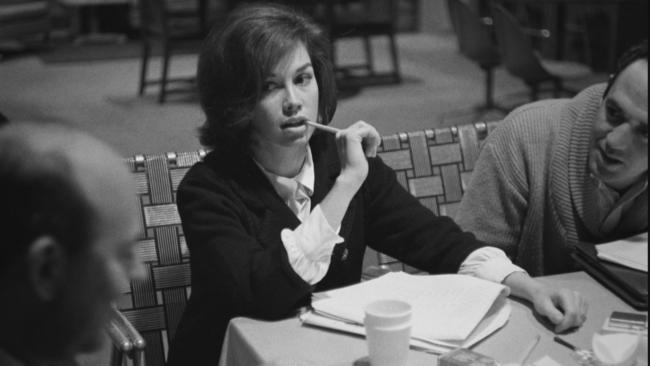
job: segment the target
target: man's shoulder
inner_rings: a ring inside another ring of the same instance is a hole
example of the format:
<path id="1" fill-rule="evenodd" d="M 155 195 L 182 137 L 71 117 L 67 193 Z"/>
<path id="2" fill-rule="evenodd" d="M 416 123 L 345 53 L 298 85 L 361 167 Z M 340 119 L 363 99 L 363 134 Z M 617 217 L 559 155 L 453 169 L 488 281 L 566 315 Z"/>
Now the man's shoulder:
<path id="1" fill-rule="evenodd" d="M 568 101 L 564 99 L 540 101 L 524 105 L 514 110 L 502 120 L 491 134 L 490 138 L 494 143 L 512 146 L 518 145 L 525 146 L 530 146 L 530 143 L 544 141 L 548 139 L 553 133 L 561 114 L 561 109 Z"/>

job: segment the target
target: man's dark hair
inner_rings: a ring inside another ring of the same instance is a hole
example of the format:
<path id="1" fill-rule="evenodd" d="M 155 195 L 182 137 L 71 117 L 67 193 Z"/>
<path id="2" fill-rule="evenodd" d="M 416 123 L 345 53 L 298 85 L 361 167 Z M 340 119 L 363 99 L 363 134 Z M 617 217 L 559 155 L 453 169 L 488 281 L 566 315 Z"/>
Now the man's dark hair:
<path id="1" fill-rule="evenodd" d="M 322 124 L 329 124 L 334 114 L 337 103 L 335 79 L 331 59 L 331 45 L 323 30 L 310 18 L 296 10 L 276 4 L 252 5 L 248 4 L 237 9 L 230 14 L 222 26 L 213 28 L 204 42 L 199 59 L 197 75 L 201 105 L 206 117 L 206 121 L 199 131 L 201 144 L 210 148 L 247 148 L 249 144 L 251 114 L 257 102 L 262 98 L 264 79 L 277 63 L 300 43 L 304 45 L 310 57 L 319 89 L 319 117 Z"/>
<path id="2" fill-rule="evenodd" d="M 75 175 L 68 158 L 62 151 L 47 151 L 36 147 L 29 137 L 29 123 L 22 122 L 5 126 L 0 131 L 0 231 L 2 235 L 0 242 L 0 276 L 12 263 L 20 263 L 20 259 L 34 240 L 42 236 L 52 236 L 68 253 L 73 254 L 83 248 L 91 239 L 95 214 L 79 186 L 74 179 Z M 49 126 L 56 133 L 71 133 L 67 129 Z"/>
<path id="3" fill-rule="evenodd" d="M 639 59 L 643 59 L 648 60 L 647 38 L 639 43 L 634 45 L 625 51 L 617 61 L 617 66 L 615 71 L 609 78 L 607 86 L 603 95 L 605 97 L 620 74 L 630 65 Z"/>

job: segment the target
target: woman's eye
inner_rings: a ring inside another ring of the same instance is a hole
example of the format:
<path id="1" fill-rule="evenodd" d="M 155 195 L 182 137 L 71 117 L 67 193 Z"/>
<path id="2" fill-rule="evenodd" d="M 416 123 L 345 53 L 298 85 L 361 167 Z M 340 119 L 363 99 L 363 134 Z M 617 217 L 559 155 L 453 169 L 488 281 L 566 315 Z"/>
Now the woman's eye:
<path id="1" fill-rule="evenodd" d="M 278 88 L 278 84 L 274 82 L 265 82 L 263 85 L 263 91 L 268 92 L 272 91 Z"/>
<path id="2" fill-rule="evenodd" d="M 301 74 L 296 78 L 295 82 L 299 85 L 308 85 L 311 81 L 313 79 L 313 75 L 308 73 L 303 73 L 305 74 Z"/>

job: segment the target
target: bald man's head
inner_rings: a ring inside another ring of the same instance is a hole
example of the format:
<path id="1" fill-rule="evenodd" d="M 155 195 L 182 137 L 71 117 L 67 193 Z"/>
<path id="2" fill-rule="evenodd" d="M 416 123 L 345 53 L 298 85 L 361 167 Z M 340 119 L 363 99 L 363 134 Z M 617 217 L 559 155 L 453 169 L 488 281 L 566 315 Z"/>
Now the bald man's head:
<path id="1" fill-rule="evenodd" d="M 79 351 L 91 350 L 98 345 L 100 331 L 108 316 L 111 302 L 117 298 L 139 266 L 134 254 L 134 242 L 138 232 L 133 183 L 123 161 L 109 146 L 88 135 L 60 124 L 17 122 L 0 129 L 0 229 L 4 236 L 0 244 L 0 296 L 10 293 L 20 293 L 13 309 L 5 309 L 14 305 L 0 305 L 0 323 L 5 324 L 13 319 L 2 319 L 2 313 L 18 314 L 16 318 L 37 323 L 37 332 L 22 335 L 32 349 L 20 351 L 24 346 L 12 345 L 7 332 L 15 336 L 17 331 L 9 327 L 0 329 L 0 348 L 19 348 L 18 354 L 38 355 L 45 360 L 68 357 Z"/>
<path id="2" fill-rule="evenodd" d="M 83 243 L 88 241 L 91 234 L 94 212 L 82 193 L 79 185 L 76 181 L 68 146 L 73 141 L 84 137 L 78 137 L 78 132 L 59 125 L 25 123 L 21 122 L 4 127 L 0 132 L 0 221 L 0 230 L 6 235 L 2 245 L 3 255 L 0 259 L 0 278 L 9 265 L 15 264 L 15 257 L 22 255 L 29 245 L 36 237 L 46 234 L 53 236 L 71 251 L 77 250 Z"/>

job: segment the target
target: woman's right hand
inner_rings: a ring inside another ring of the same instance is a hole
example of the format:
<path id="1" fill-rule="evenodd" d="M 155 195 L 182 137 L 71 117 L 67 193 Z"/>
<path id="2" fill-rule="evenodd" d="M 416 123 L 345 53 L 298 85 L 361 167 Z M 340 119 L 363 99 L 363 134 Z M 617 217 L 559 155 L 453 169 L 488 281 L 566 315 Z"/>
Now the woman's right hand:
<path id="1" fill-rule="evenodd" d="M 359 121 L 337 133 L 336 138 L 339 159 L 341 164 L 341 171 L 339 179 L 348 184 L 352 184 L 358 189 L 363 183 L 368 173 L 368 164 L 366 158 L 376 156 L 377 148 L 380 142 L 380 135 L 373 126 L 363 121 Z"/>

